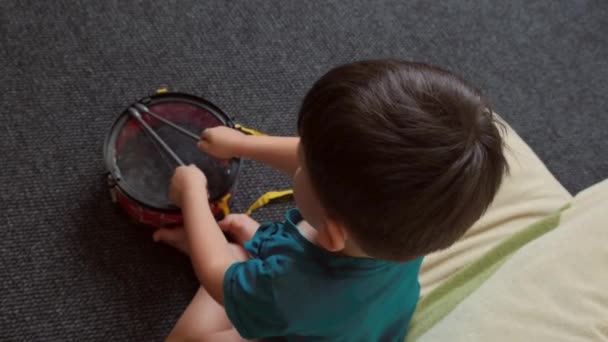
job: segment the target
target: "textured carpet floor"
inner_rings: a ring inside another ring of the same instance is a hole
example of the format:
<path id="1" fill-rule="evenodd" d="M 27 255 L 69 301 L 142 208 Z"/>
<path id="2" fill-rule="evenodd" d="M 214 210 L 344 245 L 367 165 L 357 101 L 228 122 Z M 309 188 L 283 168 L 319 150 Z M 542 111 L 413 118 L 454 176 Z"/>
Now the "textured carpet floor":
<path id="1" fill-rule="evenodd" d="M 508 119 L 570 191 L 576 192 L 608 176 L 608 3 L 604 1 L 308 1 L 16 1 L 2 0 L 0 4 L 0 156 L 0 339 L 4 341 L 95 340 L 158 340 L 167 333 L 197 287 L 187 259 L 168 248 L 152 244 L 148 231 L 128 225 L 110 203 L 103 176 L 102 143 L 110 123 L 127 104 L 162 87 L 206 96 L 242 123 L 272 134 L 293 134 L 298 103 L 312 82 L 333 65 L 362 58 L 396 57 L 437 63 L 461 74 L 483 88 L 494 104 L 494 108 Z M 248 161 L 242 176 L 235 209 L 242 210 L 262 192 L 289 185 L 286 179 Z M 259 211 L 258 219 L 277 219 L 289 203 Z"/>

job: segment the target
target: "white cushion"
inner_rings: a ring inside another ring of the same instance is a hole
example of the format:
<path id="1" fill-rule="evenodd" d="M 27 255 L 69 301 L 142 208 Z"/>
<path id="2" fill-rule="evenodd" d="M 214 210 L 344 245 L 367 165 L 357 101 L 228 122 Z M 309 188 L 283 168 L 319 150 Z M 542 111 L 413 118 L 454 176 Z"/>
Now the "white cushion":
<path id="1" fill-rule="evenodd" d="M 554 177 L 527 144 L 519 137 L 515 131 L 508 127 L 505 137 L 507 158 L 510 168 L 510 175 L 505 178 L 494 201 L 483 217 L 458 241 L 448 249 L 430 254 L 424 259 L 420 274 L 421 294 L 424 295 L 431 291 L 464 266 L 475 260 L 502 241 L 547 215 L 551 214 L 571 201 L 572 197 Z"/>
<path id="2" fill-rule="evenodd" d="M 563 213 L 560 225 L 555 229 L 524 246 L 507 260 L 492 276 L 442 320 L 422 336 L 418 341 L 608 341 L 608 179 L 576 196 L 571 207 Z"/>

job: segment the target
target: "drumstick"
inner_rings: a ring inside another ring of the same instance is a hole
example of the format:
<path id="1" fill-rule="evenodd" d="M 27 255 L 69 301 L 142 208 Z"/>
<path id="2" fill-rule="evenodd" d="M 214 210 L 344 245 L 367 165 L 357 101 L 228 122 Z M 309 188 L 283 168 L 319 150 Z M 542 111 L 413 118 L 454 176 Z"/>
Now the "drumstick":
<path id="1" fill-rule="evenodd" d="M 136 119 L 143 126 L 147 133 L 149 133 L 163 148 L 181 167 L 185 165 L 183 161 L 177 155 L 165 142 L 142 118 L 140 112 L 136 109 L 131 106 L 128 110 L 132 117 Z"/>
<path id="2" fill-rule="evenodd" d="M 183 134 L 197 141 L 201 139 L 199 136 L 189 131 L 169 120 L 164 118 L 150 110 L 147 106 L 139 103 L 135 103 L 134 106 L 140 111 L 144 112 L 148 114 L 171 127 Z"/>

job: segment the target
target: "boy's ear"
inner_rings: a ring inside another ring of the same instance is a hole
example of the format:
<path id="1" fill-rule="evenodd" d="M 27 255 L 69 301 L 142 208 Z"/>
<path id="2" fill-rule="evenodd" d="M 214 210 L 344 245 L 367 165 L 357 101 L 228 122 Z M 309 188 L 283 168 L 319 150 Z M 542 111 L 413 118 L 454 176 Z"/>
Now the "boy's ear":
<path id="1" fill-rule="evenodd" d="M 338 252 L 343 250 L 346 245 L 346 241 L 348 237 L 347 233 L 342 224 L 328 217 L 325 222 L 325 226 L 319 242 L 321 243 L 323 247 L 329 251 L 334 252 Z"/>

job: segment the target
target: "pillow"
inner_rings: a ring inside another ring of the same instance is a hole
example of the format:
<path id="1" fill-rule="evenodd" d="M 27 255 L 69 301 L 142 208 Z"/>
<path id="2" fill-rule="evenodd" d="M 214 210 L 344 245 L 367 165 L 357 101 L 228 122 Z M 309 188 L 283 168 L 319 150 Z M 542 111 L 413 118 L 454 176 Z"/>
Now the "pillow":
<path id="1" fill-rule="evenodd" d="M 430 254 L 424 258 L 419 278 L 421 286 L 421 295 L 426 295 L 463 267 L 477 259 L 504 240 L 544 217 L 553 213 L 572 201 L 572 197 L 554 177 L 531 149 L 517 134 L 514 130 L 505 123 L 507 129 L 504 137 L 506 145 L 506 154 L 510 169 L 510 175 L 506 176 L 493 202 L 483 217 L 458 241 L 448 249 Z"/>
<path id="2" fill-rule="evenodd" d="M 508 258 L 477 290 L 467 297 L 442 320 L 420 337 L 418 341 L 572 341 L 608 340 L 608 273 L 606 268 L 608 261 L 608 180 L 584 191 L 576 196 L 571 207 L 562 212 L 561 222 L 558 227 L 524 246 Z"/>

